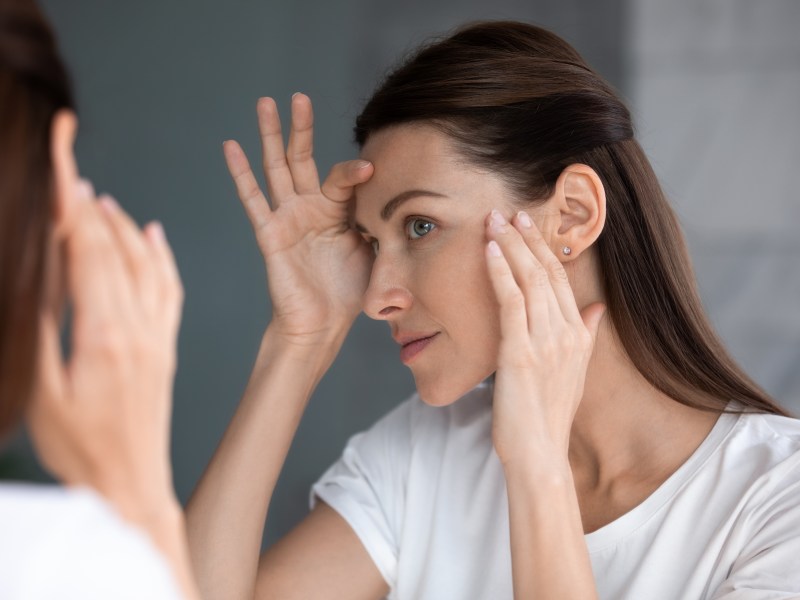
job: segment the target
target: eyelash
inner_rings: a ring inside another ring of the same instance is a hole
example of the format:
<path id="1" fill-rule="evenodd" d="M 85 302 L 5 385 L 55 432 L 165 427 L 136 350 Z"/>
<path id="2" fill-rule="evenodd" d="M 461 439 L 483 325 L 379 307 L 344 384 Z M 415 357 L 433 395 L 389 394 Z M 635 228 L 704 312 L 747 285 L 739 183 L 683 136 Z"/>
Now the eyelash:
<path id="1" fill-rule="evenodd" d="M 418 217 L 410 217 L 404 221 L 404 231 L 407 237 L 411 241 L 419 240 L 424 237 L 437 228 L 437 225 L 430 220 Z M 423 234 L 414 237 L 413 228 L 414 223 L 422 223 L 431 227 Z M 375 255 L 378 253 L 378 239 L 370 239 L 369 242 Z"/>

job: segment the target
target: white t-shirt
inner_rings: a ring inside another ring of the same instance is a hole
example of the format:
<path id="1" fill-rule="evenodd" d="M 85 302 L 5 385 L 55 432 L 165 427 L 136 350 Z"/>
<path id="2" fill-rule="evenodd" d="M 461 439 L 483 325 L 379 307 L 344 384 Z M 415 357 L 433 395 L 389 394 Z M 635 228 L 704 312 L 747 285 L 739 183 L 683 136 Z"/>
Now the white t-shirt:
<path id="1" fill-rule="evenodd" d="M 125 522 L 97 495 L 87 489 L 71 489 L 55 486 L 0 483 L 0 600 L 179 600 L 182 596 L 164 560 L 145 534 Z"/>
<path id="2" fill-rule="evenodd" d="M 366 431 L 351 438 L 342 456 L 312 488 L 312 507 L 316 496 L 334 508 L 353 528 L 390 587 L 389 600 L 500 600 L 513 598 L 507 496 L 503 470 L 491 443 L 491 389 L 483 384 L 449 407 L 432 409 L 413 396 Z M 800 421 L 769 415 L 722 415 L 695 453 L 643 503 L 611 523 L 585 536 L 600 598 L 640 600 L 757 600 L 800 598 Z"/>

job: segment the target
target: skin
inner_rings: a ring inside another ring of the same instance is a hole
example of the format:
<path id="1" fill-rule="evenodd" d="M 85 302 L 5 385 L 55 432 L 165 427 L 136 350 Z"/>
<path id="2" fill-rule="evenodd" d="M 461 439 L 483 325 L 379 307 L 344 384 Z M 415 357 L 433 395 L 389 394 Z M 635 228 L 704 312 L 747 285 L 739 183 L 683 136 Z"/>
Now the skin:
<path id="1" fill-rule="evenodd" d="M 176 357 L 176 342 L 183 294 L 173 256 L 160 225 L 152 222 L 142 231 L 109 195 L 96 199 L 92 185 L 79 178 L 73 148 L 77 125 L 74 113 L 62 110 L 52 119 L 51 148 L 55 193 L 46 305 L 42 308 L 36 386 L 25 420 L 42 465 L 67 486 L 89 486 L 106 498 L 122 517 L 147 533 L 169 563 L 186 599 L 199 598 L 188 555 L 184 519 L 172 485 L 169 446 L 170 417 Z M 61 355 L 60 328 L 65 299 L 72 304 L 70 358 Z"/>
<path id="2" fill-rule="evenodd" d="M 485 216 L 496 206 L 504 206 L 509 212 L 512 201 L 499 177 L 478 170 L 463 163 L 443 136 L 430 127 L 413 126 L 376 133 L 366 144 L 361 156 L 375 164 L 375 175 L 357 188 L 355 199 L 355 219 L 366 241 L 376 248 L 368 287 L 363 298 L 364 312 L 372 318 L 386 321 L 395 339 L 436 335 L 429 345 L 409 363 L 421 398 L 428 404 L 440 406 L 452 403 L 496 370 L 500 328 L 497 302 L 485 264 Z M 414 197 L 401 204 L 386 222 L 379 214 L 388 200 L 408 190 L 428 191 L 432 194 Z"/>
<path id="3" fill-rule="evenodd" d="M 508 491 L 515 598 L 593 598 L 596 592 L 583 534 L 610 522 L 643 500 L 693 452 L 712 427 L 715 419 L 661 396 L 632 368 L 604 315 L 602 288 L 594 244 L 605 226 L 605 193 L 598 175 L 586 165 L 570 165 L 561 173 L 552 196 L 528 203 L 524 213 L 500 177 L 465 163 L 444 135 L 425 125 L 402 125 L 374 133 L 363 148 L 362 160 L 338 164 L 320 187 L 312 156 L 312 113 L 309 99 L 301 94 L 292 99 L 292 130 L 285 150 L 274 100 L 260 99 L 258 112 L 269 198 L 261 191 L 238 143 L 225 143 L 226 160 L 264 256 L 274 308 L 246 393 L 187 509 L 190 543 L 205 598 L 382 598 L 387 586 L 348 524 L 322 503 L 292 532 L 257 560 L 269 500 L 301 415 L 314 388 L 335 357 L 359 309 L 385 322 L 399 342 L 436 333 L 428 345 L 407 361 L 425 403 L 446 406 L 494 371 L 493 444 L 505 470 Z M 429 193 L 406 200 L 385 220 L 386 204 L 400 194 L 422 189 Z"/>

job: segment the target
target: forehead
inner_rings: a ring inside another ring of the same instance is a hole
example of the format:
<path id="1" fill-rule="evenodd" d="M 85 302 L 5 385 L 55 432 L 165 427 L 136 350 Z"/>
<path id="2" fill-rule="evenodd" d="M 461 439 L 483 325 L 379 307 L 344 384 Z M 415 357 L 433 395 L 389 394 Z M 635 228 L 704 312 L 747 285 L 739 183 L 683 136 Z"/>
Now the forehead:
<path id="1" fill-rule="evenodd" d="M 476 170 L 469 166 L 455 149 L 449 137 L 429 125 L 412 124 L 391 127 L 380 131 L 370 136 L 361 153 L 361 157 L 374 163 L 374 175 L 369 181 L 357 187 L 355 193 L 357 214 L 375 203 L 383 204 L 399 193 L 414 189 L 425 189 L 448 195 L 458 194 L 464 186 L 464 170 Z"/>
<path id="2" fill-rule="evenodd" d="M 430 164 L 431 159 L 437 162 L 443 161 L 451 164 L 463 162 L 454 147 L 452 140 L 442 132 L 430 125 L 419 123 L 413 123 L 389 127 L 372 134 L 368 139 L 361 152 L 361 157 L 374 163 L 378 166 L 386 162 L 404 168 L 436 167 Z"/>

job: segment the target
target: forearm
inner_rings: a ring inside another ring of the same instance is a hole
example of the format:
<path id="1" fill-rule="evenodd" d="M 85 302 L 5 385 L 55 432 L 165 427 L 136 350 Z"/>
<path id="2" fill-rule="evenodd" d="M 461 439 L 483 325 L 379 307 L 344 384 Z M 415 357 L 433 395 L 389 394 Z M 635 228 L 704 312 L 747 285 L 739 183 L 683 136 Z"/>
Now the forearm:
<path id="1" fill-rule="evenodd" d="M 559 467 L 548 461 L 546 466 L 518 465 L 506 468 L 509 507 L 514 594 L 515 600 L 546 599 L 551 598 L 585 600 L 598 598 L 587 548 L 585 543 L 578 501 L 569 465 L 566 460 Z"/>
<path id="2" fill-rule="evenodd" d="M 263 531 L 270 499 L 293 438 L 309 398 L 324 373 L 332 362 L 344 336 L 337 336 L 313 346 L 301 347 L 284 343 L 269 328 L 263 339 L 252 375 L 240 404 L 215 454 L 187 506 L 186 513 L 192 559 L 204 597 L 208 600 L 223 598 L 227 600 L 249 599 L 253 596 Z"/>

